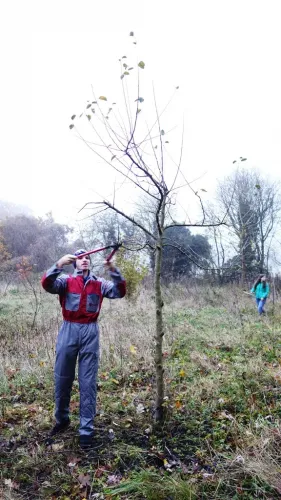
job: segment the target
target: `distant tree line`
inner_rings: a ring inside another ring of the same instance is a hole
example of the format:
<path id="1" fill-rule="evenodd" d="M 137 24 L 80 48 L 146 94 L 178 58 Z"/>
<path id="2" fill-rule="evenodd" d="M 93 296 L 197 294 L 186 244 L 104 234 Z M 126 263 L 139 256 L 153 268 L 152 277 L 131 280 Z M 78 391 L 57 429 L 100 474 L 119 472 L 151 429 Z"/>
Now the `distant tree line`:
<path id="1" fill-rule="evenodd" d="M 16 215 L 7 216 L 0 220 L 0 268 L 3 270 L 15 270 L 17 265 L 21 258 L 27 258 L 34 271 L 41 272 L 57 260 L 58 256 L 70 251 L 69 236 L 73 230 L 66 225 L 60 224 L 55 222 L 51 214 L 47 214 L 44 218 L 37 218 L 29 215 L 21 214 Z"/>
<path id="2" fill-rule="evenodd" d="M 165 230 L 164 239 L 162 276 L 166 283 L 193 276 L 210 279 L 221 284 L 232 282 L 244 284 L 258 273 L 268 273 L 272 244 L 275 234 L 279 227 L 281 203 L 279 185 L 264 178 L 256 171 L 239 168 L 219 183 L 215 202 L 206 209 L 206 217 L 213 222 L 225 212 L 225 225 L 211 228 L 203 234 L 193 234 L 188 227 L 176 225 Z M 34 271 L 41 272 L 50 266 L 61 255 L 72 252 L 76 247 L 84 247 L 88 249 L 112 244 L 123 239 L 124 247 L 122 258 L 128 267 L 129 262 L 134 266 L 143 261 L 147 267 L 153 270 L 155 265 L 154 253 L 151 249 L 148 241 L 143 241 L 143 235 L 134 224 L 110 211 L 105 212 L 82 226 L 79 236 L 70 226 L 56 223 L 51 213 L 39 219 L 27 213 L 17 213 L 16 205 L 5 206 L 0 200 L 0 273 L 15 269 L 21 257 L 27 258 Z M 152 235 L 155 230 L 149 216 L 154 211 L 143 201 L 136 210 L 150 227 Z M 104 255 L 96 255 L 93 261 L 97 266 L 102 262 Z M 139 252 L 140 260 L 136 259 L 135 251 Z"/>

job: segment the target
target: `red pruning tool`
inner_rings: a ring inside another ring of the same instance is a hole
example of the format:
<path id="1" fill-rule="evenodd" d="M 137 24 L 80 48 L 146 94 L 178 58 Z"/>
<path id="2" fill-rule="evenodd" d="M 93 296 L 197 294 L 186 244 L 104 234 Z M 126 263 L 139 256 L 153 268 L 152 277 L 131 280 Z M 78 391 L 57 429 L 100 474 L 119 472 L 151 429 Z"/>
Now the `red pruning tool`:
<path id="1" fill-rule="evenodd" d="M 116 252 L 122 245 L 122 243 L 117 243 L 113 245 L 109 245 L 101 248 L 91 250 L 82 254 L 78 255 L 77 258 L 81 258 L 88 255 L 96 253 L 101 251 L 106 250 L 110 248 L 114 248 L 113 249 L 110 254 L 106 257 L 106 262 L 110 262 L 112 258 Z"/>

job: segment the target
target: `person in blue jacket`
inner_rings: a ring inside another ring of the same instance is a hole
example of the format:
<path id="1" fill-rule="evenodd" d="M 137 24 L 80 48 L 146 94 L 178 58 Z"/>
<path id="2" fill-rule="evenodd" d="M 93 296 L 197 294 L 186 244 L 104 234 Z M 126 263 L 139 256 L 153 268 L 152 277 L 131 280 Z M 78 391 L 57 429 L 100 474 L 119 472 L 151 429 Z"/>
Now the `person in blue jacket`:
<path id="1" fill-rule="evenodd" d="M 269 285 L 267 281 L 267 279 L 265 275 L 260 275 L 251 290 L 251 293 L 254 293 L 256 298 L 256 302 L 259 315 L 261 315 L 265 313 L 264 308 L 266 301 L 270 291 Z"/>

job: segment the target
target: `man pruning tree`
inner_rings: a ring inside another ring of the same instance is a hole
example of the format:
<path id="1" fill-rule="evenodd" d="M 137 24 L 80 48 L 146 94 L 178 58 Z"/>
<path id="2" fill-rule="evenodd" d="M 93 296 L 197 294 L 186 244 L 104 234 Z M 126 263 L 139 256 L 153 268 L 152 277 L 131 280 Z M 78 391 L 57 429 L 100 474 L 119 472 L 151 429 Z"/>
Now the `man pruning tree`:
<path id="1" fill-rule="evenodd" d="M 119 271 L 110 261 L 106 263 L 111 275 L 112 281 L 108 281 L 103 278 L 98 278 L 90 272 L 90 258 L 85 250 L 81 249 L 76 251 L 74 255 L 66 255 L 59 259 L 57 263 L 46 272 L 42 278 L 42 286 L 47 292 L 59 295 L 64 320 L 58 335 L 56 350 L 55 375 L 55 413 L 56 423 L 51 432 L 51 437 L 66 430 L 70 424 L 69 407 L 72 385 L 74 380 L 76 361 L 78 356 L 78 374 L 80 394 L 80 426 L 79 430 L 81 447 L 86 449 L 92 446 L 94 429 L 93 422 L 96 411 L 96 397 L 97 377 L 99 358 L 99 329 L 97 321 L 104 297 L 111 299 L 121 298 L 125 296 L 126 290 L 126 283 Z M 64 266 L 72 263 L 75 268 L 75 273 L 71 275 L 61 274 Z"/>

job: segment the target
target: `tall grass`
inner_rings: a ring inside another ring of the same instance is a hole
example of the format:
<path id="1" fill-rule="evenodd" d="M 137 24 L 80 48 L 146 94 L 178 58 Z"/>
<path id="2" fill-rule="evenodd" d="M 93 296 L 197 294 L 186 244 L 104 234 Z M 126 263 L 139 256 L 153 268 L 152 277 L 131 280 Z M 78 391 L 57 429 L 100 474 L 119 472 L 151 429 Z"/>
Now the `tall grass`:
<path id="1" fill-rule="evenodd" d="M 155 481 L 149 471 L 133 473 L 115 494 L 134 492 L 135 498 L 167 498 L 192 498 L 200 489 L 203 498 L 236 498 L 240 491 L 247 491 L 247 480 L 251 479 L 249 498 L 274 498 L 271 488 L 277 495 L 281 494 L 281 439 L 280 435 L 281 409 L 281 307 L 267 302 L 267 316 L 259 318 L 252 298 L 246 295 L 237 287 L 186 287 L 174 285 L 164 289 L 165 334 L 164 342 L 167 418 L 163 430 L 168 448 L 173 447 L 178 459 L 184 463 L 187 454 L 197 457 L 200 463 L 209 464 L 210 471 L 200 487 L 174 475 L 155 496 Z M 120 300 L 105 300 L 100 318 L 101 345 L 100 364 L 100 378 L 106 389 L 108 373 L 120 389 L 120 398 L 126 399 L 129 390 L 134 403 L 127 407 L 128 416 L 140 402 L 146 409 L 145 423 L 147 427 L 148 412 L 153 416 L 153 388 L 154 302 L 153 290 L 143 287 L 136 301 Z M 39 307 L 33 329 L 34 294 L 20 287 L 10 288 L 0 302 L 0 391 L 7 391 L 10 370 L 16 370 L 23 377 L 31 374 L 41 380 L 50 375 L 54 362 L 56 337 L 61 321 L 60 307 L 56 297 L 44 292 L 37 283 L 36 290 Z M 102 403 L 111 413 L 120 403 L 103 397 Z"/>

